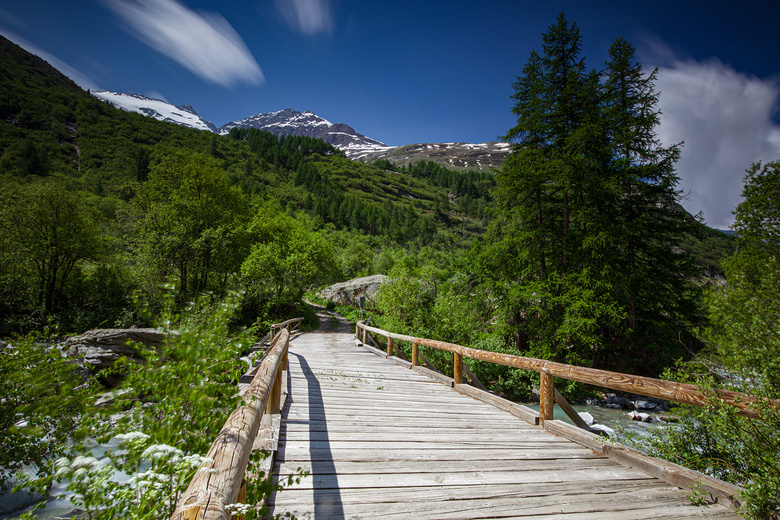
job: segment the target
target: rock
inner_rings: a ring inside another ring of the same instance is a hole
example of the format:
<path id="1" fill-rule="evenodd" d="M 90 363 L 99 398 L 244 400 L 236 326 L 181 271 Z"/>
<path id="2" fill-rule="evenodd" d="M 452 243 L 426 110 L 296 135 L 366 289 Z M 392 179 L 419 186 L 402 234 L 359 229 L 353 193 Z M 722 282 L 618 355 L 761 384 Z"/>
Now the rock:
<path id="1" fill-rule="evenodd" d="M 578 414 L 589 427 L 595 423 L 593 416 L 590 413 L 586 412 L 578 412 Z"/>
<path id="2" fill-rule="evenodd" d="M 590 426 L 590 430 L 596 430 L 602 432 L 603 432 L 610 437 L 612 437 L 615 435 L 615 431 L 611 428 L 607 426 L 599 424 L 594 424 Z"/>
<path id="3" fill-rule="evenodd" d="M 645 413 L 641 413 L 636 411 L 632 411 L 632 412 L 626 415 L 630 416 L 634 421 L 639 421 L 647 423 L 653 422 L 652 418 L 649 414 Z"/>
<path id="4" fill-rule="evenodd" d="M 321 290 L 317 295 L 320 298 L 332 301 L 337 304 L 359 307 L 361 297 L 364 296 L 372 302 L 380 286 L 389 278 L 385 275 L 374 275 L 365 277 L 353 279 L 345 282 L 335 284 Z"/>
<path id="5" fill-rule="evenodd" d="M 609 408 L 621 409 L 626 409 L 630 410 L 634 408 L 634 406 L 631 400 L 624 397 L 620 397 L 613 394 L 608 394 L 606 401 L 607 405 L 618 405 L 618 408 L 616 408 L 613 406 L 608 406 Z"/>
<path id="6" fill-rule="evenodd" d="M 634 401 L 634 405 L 637 410 L 654 410 L 660 406 L 656 403 L 648 400 L 643 399 L 639 399 Z"/>
<path id="7" fill-rule="evenodd" d="M 161 329 L 141 328 L 131 329 L 99 329 L 91 330 L 81 335 L 69 338 L 58 346 L 63 355 L 74 360 L 81 365 L 83 369 L 89 373 L 94 374 L 113 365 L 115 361 L 122 357 L 127 357 L 139 361 L 137 357 L 139 350 L 136 344 L 141 344 L 151 347 L 159 346 L 166 341 L 168 334 Z"/>

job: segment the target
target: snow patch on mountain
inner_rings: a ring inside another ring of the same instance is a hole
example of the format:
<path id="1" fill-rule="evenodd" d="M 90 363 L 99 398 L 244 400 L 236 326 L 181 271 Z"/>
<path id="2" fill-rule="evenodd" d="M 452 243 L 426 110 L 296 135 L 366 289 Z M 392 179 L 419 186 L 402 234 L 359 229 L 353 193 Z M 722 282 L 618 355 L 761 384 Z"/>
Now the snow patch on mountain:
<path id="1" fill-rule="evenodd" d="M 110 103 L 114 106 L 123 110 L 140 113 L 160 120 L 174 123 L 202 130 L 216 131 L 216 126 L 199 116 L 192 106 L 188 105 L 175 106 L 165 101 L 136 94 L 131 94 L 101 90 L 90 92 L 97 98 Z"/>

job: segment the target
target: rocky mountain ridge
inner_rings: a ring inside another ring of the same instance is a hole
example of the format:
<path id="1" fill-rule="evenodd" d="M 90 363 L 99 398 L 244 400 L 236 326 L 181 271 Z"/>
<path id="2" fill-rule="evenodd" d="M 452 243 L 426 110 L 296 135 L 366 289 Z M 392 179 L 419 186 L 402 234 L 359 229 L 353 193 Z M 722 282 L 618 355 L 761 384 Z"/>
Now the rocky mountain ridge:
<path id="1" fill-rule="evenodd" d="M 291 108 L 269 113 L 263 113 L 227 123 L 218 128 L 212 123 L 201 118 L 191 105 L 173 105 L 165 101 L 140 95 L 101 90 L 92 92 L 92 95 L 124 110 L 138 112 L 160 120 L 226 135 L 234 128 L 254 128 L 270 132 L 279 137 L 288 135 L 314 137 L 329 143 L 344 151 L 348 158 L 365 162 L 386 159 L 397 164 L 406 165 L 423 160 L 433 161 L 451 169 L 492 169 L 500 167 L 511 149 L 511 144 L 490 142 L 476 144 L 468 143 L 424 143 L 399 146 L 390 146 L 361 134 L 345 123 L 333 123 L 309 111 L 300 112 Z"/>

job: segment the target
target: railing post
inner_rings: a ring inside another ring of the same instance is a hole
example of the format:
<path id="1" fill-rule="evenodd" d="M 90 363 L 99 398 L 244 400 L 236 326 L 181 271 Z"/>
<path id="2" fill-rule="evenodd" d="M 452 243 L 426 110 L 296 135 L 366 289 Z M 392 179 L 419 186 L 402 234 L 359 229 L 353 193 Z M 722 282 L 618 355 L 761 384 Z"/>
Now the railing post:
<path id="1" fill-rule="evenodd" d="M 363 328 L 363 333 L 362 342 L 364 345 L 367 344 L 367 332 L 366 328 Z"/>
<path id="2" fill-rule="evenodd" d="M 540 416 L 540 423 L 542 424 L 547 420 L 553 420 L 554 390 L 554 377 L 545 371 L 540 371 L 540 408 L 539 412 Z"/>
<path id="3" fill-rule="evenodd" d="M 416 343 L 412 343 L 412 366 L 418 366 L 419 364 L 419 345 Z"/>
<path id="4" fill-rule="evenodd" d="M 463 363 L 462 354 L 455 352 L 453 352 L 453 377 L 455 384 L 463 384 Z"/>
<path id="5" fill-rule="evenodd" d="M 387 347 L 387 355 L 388 357 L 392 356 L 393 352 L 393 339 L 389 337 L 388 336 Z"/>

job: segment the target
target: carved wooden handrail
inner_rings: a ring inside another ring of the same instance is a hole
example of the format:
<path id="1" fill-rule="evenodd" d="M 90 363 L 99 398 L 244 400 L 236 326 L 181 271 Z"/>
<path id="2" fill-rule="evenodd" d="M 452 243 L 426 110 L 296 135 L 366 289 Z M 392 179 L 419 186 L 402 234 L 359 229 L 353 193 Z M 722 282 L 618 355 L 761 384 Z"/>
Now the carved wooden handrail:
<path id="1" fill-rule="evenodd" d="M 531 370 L 540 373 L 540 421 L 551 420 L 555 391 L 553 384 L 553 376 L 600 387 L 696 406 L 706 406 L 709 397 L 698 385 L 662 380 L 653 378 L 565 364 L 539 359 L 501 353 L 474 349 L 451 343 L 393 333 L 358 322 L 356 328 L 356 337 L 360 337 L 361 330 L 364 338 L 370 332 L 386 337 L 390 340 L 408 342 L 415 346 L 425 346 L 453 353 L 455 384 L 463 383 L 462 359 L 464 357 L 521 369 Z M 748 394 L 726 390 L 715 390 L 717 396 L 726 405 L 734 406 L 739 414 L 746 417 L 759 418 L 754 406 L 756 399 Z M 413 364 L 415 358 L 413 349 Z"/>
<path id="2" fill-rule="evenodd" d="M 280 329 L 276 337 L 272 337 L 272 345 L 260 364 L 257 373 L 244 394 L 243 404 L 232 413 L 205 456 L 213 462 L 205 462 L 195 474 L 172 515 L 170 520 L 218 520 L 232 517 L 226 510 L 226 506 L 237 501 L 248 462 L 264 413 L 278 413 L 280 407 L 282 371 L 286 363 L 290 336 L 289 323 L 304 319 L 300 318 L 271 326 Z"/>

